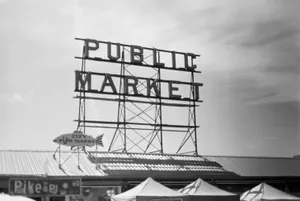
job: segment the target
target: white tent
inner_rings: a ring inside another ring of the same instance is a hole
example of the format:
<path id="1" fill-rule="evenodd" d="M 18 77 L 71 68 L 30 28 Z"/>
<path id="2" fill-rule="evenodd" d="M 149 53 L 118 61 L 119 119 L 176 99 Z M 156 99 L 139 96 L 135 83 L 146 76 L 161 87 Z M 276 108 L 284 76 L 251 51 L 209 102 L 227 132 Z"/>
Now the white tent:
<path id="1" fill-rule="evenodd" d="M 243 201 L 262 201 L 266 200 L 271 201 L 300 201 L 300 198 L 297 197 L 284 192 L 272 187 L 269 185 L 265 183 L 262 183 L 257 186 L 249 190 L 242 194 L 240 199 Z"/>
<path id="2" fill-rule="evenodd" d="M 12 196 L 5 194 L 0 194 L 0 201 L 33 201 L 35 200 L 26 197 L 20 196 Z"/>
<path id="3" fill-rule="evenodd" d="M 210 184 L 199 178 L 197 180 L 183 188 L 177 191 L 191 196 L 191 200 L 194 201 L 198 200 L 205 201 L 239 201 L 239 196 L 235 194 L 225 191 L 214 186 Z"/>
<path id="4" fill-rule="evenodd" d="M 117 201 L 189 201 L 189 196 L 178 192 L 171 189 L 157 182 L 151 178 L 149 178 L 144 181 L 135 187 L 127 191 L 117 195 L 111 196 L 112 200 Z"/>

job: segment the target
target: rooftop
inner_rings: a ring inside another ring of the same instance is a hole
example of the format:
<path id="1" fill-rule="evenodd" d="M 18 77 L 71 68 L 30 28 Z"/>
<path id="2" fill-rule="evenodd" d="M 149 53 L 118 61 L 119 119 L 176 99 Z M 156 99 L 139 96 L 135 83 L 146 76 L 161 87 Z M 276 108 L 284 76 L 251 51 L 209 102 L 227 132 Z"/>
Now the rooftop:
<path id="1" fill-rule="evenodd" d="M 138 178 L 146 175 L 154 177 L 158 176 L 161 177 L 176 177 L 180 178 L 189 177 L 191 178 L 208 175 L 222 176 L 227 175 L 234 175 L 234 173 L 226 170 L 218 163 L 214 161 L 210 161 L 201 156 L 189 156 L 169 155 L 149 154 L 119 153 L 97 152 L 89 152 L 89 155 L 81 152 L 78 156 L 77 152 L 57 152 L 54 156 L 54 151 L 36 151 L 28 150 L 24 151 L 10 150 L 5 151 L 0 151 L 0 176 L 42 176 L 46 174 L 49 176 L 60 176 L 107 177 Z"/>
<path id="2" fill-rule="evenodd" d="M 235 173 L 240 176 L 247 177 L 300 177 L 300 158 L 295 158 L 273 157 L 248 157 L 226 156 L 203 156 L 208 160 L 216 162 L 223 166 L 224 169 L 231 171 Z"/>
<path id="3" fill-rule="evenodd" d="M 0 176 L 44 176 L 45 174 L 56 177 L 61 176 L 99 177 L 114 178 L 142 178 L 146 176 L 166 178 L 188 179 L 202 177 L 200 178 L 224 177 L 300 177 L 300 158 L 253 157 L 219 156 L 192 156 L 167 154 L 163 155 L 157 154 L 121 153 L 95 152 L 89 152 L 89 154 L 81 153 L 78 156 L 77 152 L 63 152 L 54 154 L 54 151 L 12 150 L 2 150 L 0 153 Z"/>

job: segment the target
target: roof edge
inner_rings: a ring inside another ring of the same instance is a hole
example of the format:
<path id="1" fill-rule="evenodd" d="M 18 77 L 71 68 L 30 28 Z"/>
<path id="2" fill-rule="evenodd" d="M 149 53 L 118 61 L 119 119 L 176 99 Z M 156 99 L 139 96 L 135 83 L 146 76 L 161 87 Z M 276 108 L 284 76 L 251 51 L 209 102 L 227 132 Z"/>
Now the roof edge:
<path id="1" fill-rule="evenodd" d="M 151 155 L 157 155 L 174 156 L 193 157 L 201 157 L 205 158 L 210 157 L 223 158 L 246 158 L 265 159 L 287 159 L 300 160 L 300 157 L 283 157 L 265 156 L 244 156 L 226 155 L 181 155 L 168 153 L 166 154 L 162 154 L 144 153 L 130 153 L 112 152 L 102 151 L 98 151 L 98 153 L 104 153 L 123 154 L 132 154 Z M 54 150 L 43 150 L 25 149 L 9 149 L 5 150 L 0 150 L 0 152 L 42 152 L 50 152 L 54 153 L 56 151 Z M 71 151 L 69 150 L 61 150 L 61 152 L 65 153 L 69 153 Z M 88 152 L 95 153 L 96 153 L 96 151 L 90 151 Z"/>

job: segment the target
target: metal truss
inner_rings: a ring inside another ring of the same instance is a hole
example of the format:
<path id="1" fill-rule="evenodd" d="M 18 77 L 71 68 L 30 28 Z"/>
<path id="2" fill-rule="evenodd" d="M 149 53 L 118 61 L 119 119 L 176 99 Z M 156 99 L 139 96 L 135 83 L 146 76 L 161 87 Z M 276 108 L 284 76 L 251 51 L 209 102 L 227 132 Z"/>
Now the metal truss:
<path id="1" fill-rule="evenodd" d="M 123 93 L 119 95 L 118 108 L 118 113 L 116 125 L 116 129 L 114 133 L 113 138 L 110 144 L 108 151 L 114 151 L 129 152 L 136 148 L 141 152 L 146 153 L 163 153 L 163 145 L 162 138 L 163 140 L 162 124 L 161 103 L 161 99 L 152 100 L 150 99 L 141 102 L 128 97 L 125 93 L 124 83 L 124 79 L 120 79 L 119 87 L 119 91 Z M 128 68 L 131 65 L 121 64 L 121 68 L 120 75 L 123 77 L 128 75 L 136 77 Z M 154 73 L 151 77 L 154 81 L 160 80 L 160 69 L 154 69 Z M 137 88 L 139 92 L 146 90 L 146 82 L 139 81 Z M 122 61 L 124 61 L 124 51 L 129 51 L 123 48 L 122 55 Z M 161 85 L 158 81 L 158 85 L 159 93 L 161 90 Z M 148 114 L 154 111 L 154 116 Z M 146 107 L 142 107 L 141 104 L 146 105 Z M 154 128 L 144 128 L 150 126 Z M 118 141 L 123 143 L 118 143 Z M 147 56 L 151 57 L 152 55 Z"/>
<path id="2" fill-rule="evenodd" d="M 86 94 L 85 90 L 83 90 L 79 92 L 79 96 L 78 113 L 77 130 L 79 131 L 81 130 L 85 135 L 86 131 L 86 125 L 85 127 L 86 119 Z M 86 71 L 86 62 L 83 58 L 82 60 L 81 67 L 81 71 Z M 86 79 L 87 74 L 84 75 L 84 79 Z M 84 46 L 83 49 L 83 53 L 81 54 L 84 54 Z M 84 87 L 83 85 L 82 87 Z"/>
<path id="3" fill-rule="evenodd" d="M 191 81 L 185 84 L 190 84 L 190 95 L 189 99 L 183 100 L 175 100 L 169 99 L 166 102 L 161 96 L 162 87 L 161 83 L 165 80 L 161 79 L 162 72 L 161 68 L 153 68 L 153 74 L 146 77 L 151 77 L 156 83 L 159 92 L 159 96 L 153 97 L 138 96 L 130 95 L 132 91 L 127 93 L 125 92 L 124 81 L 126 76 L 132 76 L 138 78 L 130 68 L 130 64 L 125 62 L 121 63 L 119 89 L 118 94 L 106 94 L 103 92 L 104 95 L 110 95 L 110 97 L 99 97 L 87 96 L 84 88 L 77 90 L 80 94 L 75 97 L 79 99 L 79 112 L 77 122 L 77 129 L 81 130 L 85 133 L 85 128 L 99 128 L 114 129 L 113 136 L 108 149 L 109 152 L 125 152 L 154 153 L 165 154 L 164 147 L 168 142 L 164 142 L 164 132 L 186 133 L 176 153 L 177 154 L 187 154 L 198 155 L 197 140 L 197 130 L 196 113 L 197 103 L 202 101 L 196 100 L 196 87 L 194 84 L 194 71 L 190 71 L 191 77 Z M 113 101 L 118 103 L 117 121 L 86 120 L 86 100 Z M 166 124 L 163 123 L 163 107 L 184 107 L 188 109 L 188 125 Z M 137 88 L 139 93 L 147 89 L 146 82 L 139 78 Z M 83 57 L 81 71 L 83 76 L 85 76 L 86 66 L 85 60 Z M 124 52 L 129 51 L 123 46 L 121 59 L 124 61 Z M 160 56 L 158 52 L 156 57 L 160 62 Z M 117 95 L 117 98 L 111 98 L 111 95 Z M 152 54 L 145 58 L 153 58 Z M 182 136 L 176 134 L 176 138 Z M 144 59 L 143 64 L 147 65 Z M 183 101 L 182 104 L 178 102 Z"/>
<path id="4" fill-rule="evenodd" d="M 196 90 L 194 85 L 191 85 L 190 88 L 190 99 L 194 100 L 189 102 L 190 106 L 189 105 L 188 120 L 188 129 L 176 153 L 177 154 L 187 154 L 198 155 L 197 136 L 197 129 L 196 124 L 197 126 L 196 115 L 196 101 L 195 103 L 196 95 Z M 191 83 L 194 83 L 194 72 L 191 72 Z M 183 148 L 184 147 L 188 147 L 192 150 L 184 151 L 186 152 L 181 152 Z M 188 144 L 189 140 L 191 142 L 193 146 L 191 148 Z"/>

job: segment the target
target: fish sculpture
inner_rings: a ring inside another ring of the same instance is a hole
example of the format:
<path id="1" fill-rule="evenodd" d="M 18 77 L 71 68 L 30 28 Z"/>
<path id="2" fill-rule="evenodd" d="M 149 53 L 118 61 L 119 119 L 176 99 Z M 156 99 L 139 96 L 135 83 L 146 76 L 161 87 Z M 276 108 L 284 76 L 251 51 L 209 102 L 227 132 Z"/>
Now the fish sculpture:
<path id="1" fill-rule="evenodd" d="M 73 147 L 80 147 L 78 146 L 85 147 L 85 146 L 92 147 L 98 145 L 103 147 L 103 141 L 102 141 L 104 133 L 98 136 L 95 139 L 93 136 L 84 134 L 80 131 L 74 131 L 73 133 L 69 133 L 63 134 L 55 138 L 53 141 L 54 142 L 60 145 L 69 146 L 72 148 Z"/>

